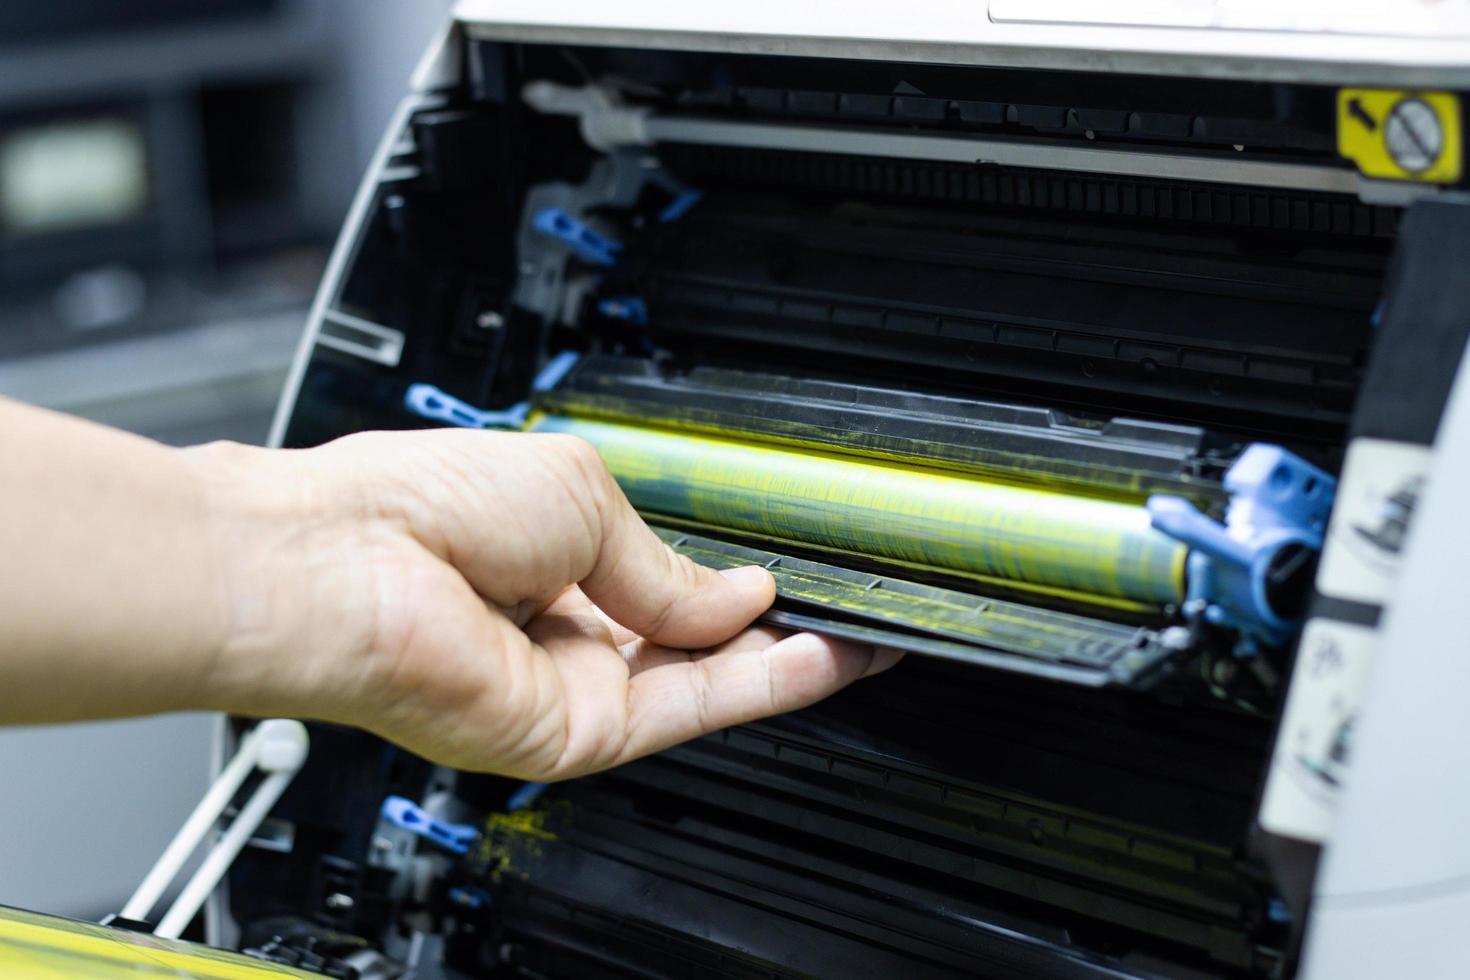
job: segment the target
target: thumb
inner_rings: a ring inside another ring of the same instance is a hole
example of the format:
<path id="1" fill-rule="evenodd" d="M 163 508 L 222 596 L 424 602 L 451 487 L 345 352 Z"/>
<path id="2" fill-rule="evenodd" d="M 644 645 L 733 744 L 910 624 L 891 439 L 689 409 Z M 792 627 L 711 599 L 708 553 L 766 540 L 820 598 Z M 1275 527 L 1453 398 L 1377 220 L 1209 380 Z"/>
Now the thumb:
<path id="1" fill-rule="evenodd" d="M 610 477 L 597 552 L 591 572 L 579 583 L 584 593 L 613 620 L 660 645 L 692 650 L 716 644 L 732 637 L 770 607 L 775 597 L 775 584 L 769 572 L 756 565 L 718 571 L 699 565 L 669 548 L 642 520 Z"/>

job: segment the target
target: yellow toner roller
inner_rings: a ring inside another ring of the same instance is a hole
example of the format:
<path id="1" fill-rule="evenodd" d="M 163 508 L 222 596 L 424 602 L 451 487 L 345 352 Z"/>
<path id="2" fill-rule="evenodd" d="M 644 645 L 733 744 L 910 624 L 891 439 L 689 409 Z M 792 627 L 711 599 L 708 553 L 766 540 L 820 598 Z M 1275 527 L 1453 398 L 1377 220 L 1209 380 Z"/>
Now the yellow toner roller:
<path id="1" fill-rule="evenodd" d="M 894 464 L 564 416 L 533 415 L 528 431 L 570 433 L 593 443 L 635 507 L 643 511 L 939 568 L 992 576 L 1021 583 L 1157 604 L 1179 602 L 1184 596 L 1185 547 L 1152 528 L 1145 507 L 991 482 Z"/>

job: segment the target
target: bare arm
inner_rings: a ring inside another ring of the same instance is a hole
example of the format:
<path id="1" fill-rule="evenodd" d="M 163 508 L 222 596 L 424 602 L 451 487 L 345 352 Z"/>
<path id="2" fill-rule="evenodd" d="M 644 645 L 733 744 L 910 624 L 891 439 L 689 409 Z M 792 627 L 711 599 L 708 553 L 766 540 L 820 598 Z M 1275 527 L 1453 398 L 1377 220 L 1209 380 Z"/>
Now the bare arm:
<path id="1" fill-rule="evenodd" d="M 308 451 L 273 451 L 221 444 L 182 450 L 0 399 L 0 722 L 42 722 L 200 708 L 320 719 L 365 727 L 447 765 L 539 778 L 561 778 L 613 765 L 717 728 L 808 704 L 893 663 L 898 655 L 749 625 L 773 600 L 773 582 L 761 568 L 719 574 L 673 554 L 639 521 L 589 445 L 566 437 L 452 431 L 362 434 Z"/>

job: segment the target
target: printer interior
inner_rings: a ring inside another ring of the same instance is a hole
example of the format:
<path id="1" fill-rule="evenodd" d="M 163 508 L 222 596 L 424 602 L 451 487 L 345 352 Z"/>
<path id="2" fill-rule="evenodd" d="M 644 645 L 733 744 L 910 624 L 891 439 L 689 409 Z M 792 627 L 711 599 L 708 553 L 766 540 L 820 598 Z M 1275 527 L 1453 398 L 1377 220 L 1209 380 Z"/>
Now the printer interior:
<path id="1" fill-rule="evenodd" d="M 319 332 L 285 431 L 286 445 L 311 445 L 360 429 L 466 424 L 576 433 L 597 444 L 634 505 L 673 548 L 714 567 L 763 563 L 779 583 L 771 622 L 910 650 L 899 668 L 801 713 L 725 732 L 598 776 L 544 788 L 437 769 L 361 734 L 314 726 L 314 754 L 276 814 L 295 834 L 291 852 L 251 847 L 231 872 L 231 910 L 247 946 L 289 949 L 291 931 L 331 927 L 395 950 L 417 932 L 439 936 L 445 962 L 467 972 L 507 975 L 1281 975 L 1300 919 L 1252 844 L 1260 780 L 1401 212 L 1345 191 L 1333 140 L 1333 90 L 1305 85 L 464 40 L 465 80 L 413 102 L 387 141 L 328 279 Z M 441 813 L 485 828 L 474 848 L 414 865 L 378 819 L 377 800 L 437 798 Z"/>

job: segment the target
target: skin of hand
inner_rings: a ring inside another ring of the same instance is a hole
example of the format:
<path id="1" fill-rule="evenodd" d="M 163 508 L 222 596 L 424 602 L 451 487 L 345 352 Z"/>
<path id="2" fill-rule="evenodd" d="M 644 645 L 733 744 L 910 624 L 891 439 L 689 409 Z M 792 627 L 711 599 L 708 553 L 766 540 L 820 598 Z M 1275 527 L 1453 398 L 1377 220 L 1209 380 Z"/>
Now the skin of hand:
<path id="1" fill-rule="evenodd" d="M 284 454 L 226 446 L 202 447 L 193 457 L 216 509 L 221 551 L 232 541 L 253 543 L 230 563 L 230 640 L 221 661 L 230 666 L 231 703 L 256 715 L 280 710 L 357 724 L 446 765 L 551 780 L 602 769 L 731 724 L 802 707 L 895 662 L 897 655 L 814 636 L 748 626 L 775 598 L 771 575 L 757 566 L 716 573 L 672 552 L 638 518 L 590 444 L 573 437 L 445 431 L 357 434 L 312 451 Z M 288 652 L 274 681 L 262 688 L 253 665 Z M 253 500 L 274 499 L 272 508 L 251 513 Z"/>
<path id="2" fill-rule="evenodd" d="M 603 769 L 729 725 L 806 706 L 899 660 L 897 652 L 750 625 L 775 598 L 771 575 L 757 566 L 716 573 L 673 553 L 638 518 L 590 445 L 572 437 L 446 430 L 357 434 L 311 450 L 267 450 L 223 443 L 178 450 L 61 416 L 0 401 L 0 440 L 11 442 L 19 462 L 0 478 L 0 498 L 15 520 L 0 527 L 0 545 L 22 560 L 0 568 L 0 641 L 12 683 L 0 690 L 0 721 L 43 721 L 204 708 L 250 715 L 310 718 L 363 727 L 444 765 L 534 779 L 561 779 Z"/>

